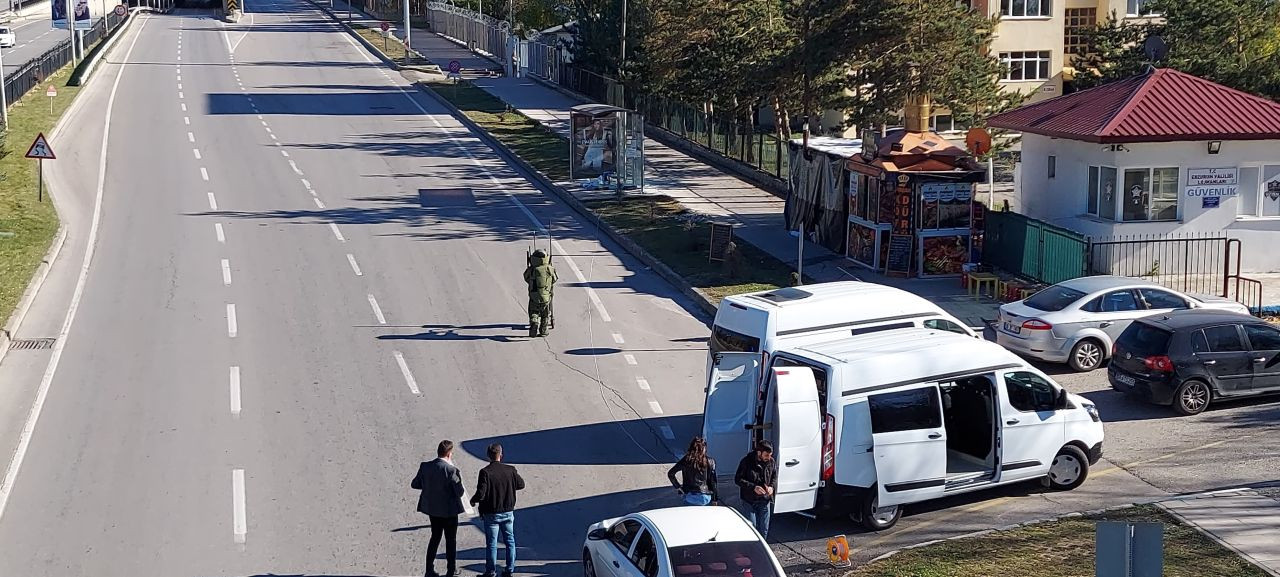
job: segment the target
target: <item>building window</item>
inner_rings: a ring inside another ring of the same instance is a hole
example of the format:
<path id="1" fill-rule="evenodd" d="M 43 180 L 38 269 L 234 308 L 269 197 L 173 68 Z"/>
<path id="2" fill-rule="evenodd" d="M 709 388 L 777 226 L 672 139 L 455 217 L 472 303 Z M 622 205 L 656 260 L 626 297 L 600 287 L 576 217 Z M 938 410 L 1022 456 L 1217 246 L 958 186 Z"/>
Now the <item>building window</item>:
<path id="1" fill-rule="evenodd" d="M 1178 189 L 1178 168 L 1142 168 L 1124 170 L 1124 186 L 1121 192 L 1122 209 L 1121 213 L 1123 222 L 1140 221 L 1168 221 L 1177 219 Z"/>
<path id="2" fill-rule="evenodd" d="M 930 122 L 930 127 L 933 132 L 943 133 L 946 132 L 957 132 L 967 130 L 969 127 L 962 123 L 955 120 L 954 116 L 947 114 L 940 114 L 931 117 Z"/>
<path id="3" fill-rule="evenodd" d="M 1148 16 L 1152 16 L 1157 14 L 1147 5 L 1151 2 L 1148 0 L 1127 0 L 1127 10 L 1126 15 L 1130 17 Z"/>
<path id="4" fill-rule="evenodd" d="M 1011 17 L 1015 18 L 1024 17 L 1050 17 L 1052 14 L 1052 4 L 1051 0 L 1001 0 L 1001 15 L 1005 17 Z M 1131 5 L 1134 0 L 1130 0 Z"/>
<path id="5" fill-rule="evenodd" d="M 1238 214 L 1245 216 L 1274 217 L 1280 217 L 1280 165 L 1268 165 L 1259 167 L 1240 167 L 1239 172 L 1239 205 Z"/>
<path id="6" fill-rule="evenodd" d="M 1088 52 L 1088 40 L 1086 32 L 1097 24 L 1097 8 L 1067 8 L 1066 13 L 1064 31 L 1064 50 L 1067 55 L 1082 56 Z"/>
<path id="7" fill-rule="evenodd" d="M 1115 220 L 1117 169 L 1113 167 L 1099 166 L 1089 166 L 1088 171 L 1087 213 L 1105 220 Z"/>
<path id="8" fill-rule="evenodd" d="M 1047 162 L 1048 178 L 1052 179 L 1056 177 L 1056 156 L 1050 155 Z"/>
<path id="9" fill-rule="evenodd" d="M 1013 81 L 1036 80 L 1048 80 L 1050 76 L 1050 65 L 1051 51 L 1024 51 L 1020 52 L 1000 52 L 1000 61 L 1007 67 L 1004 72 L 1003 79 Z"/>

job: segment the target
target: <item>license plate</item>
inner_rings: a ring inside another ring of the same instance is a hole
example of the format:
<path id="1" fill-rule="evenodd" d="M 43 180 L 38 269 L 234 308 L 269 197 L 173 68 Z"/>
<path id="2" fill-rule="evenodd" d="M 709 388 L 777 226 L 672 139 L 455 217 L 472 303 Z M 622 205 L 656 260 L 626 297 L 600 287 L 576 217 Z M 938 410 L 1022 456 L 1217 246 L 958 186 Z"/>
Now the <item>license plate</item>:
<path id="1" fill-rule="evenodd" d="M 1022 326 L 1013 322 L 1007 321 L 1003 323 L 1003 330 L 1010 333 L 1016 334 L 1020 334 Z"/>
<path id="2" fill-rule="evenodd" d="M 1115 380 L 1121 383 L 1132 387 L 1136 385 L 1136 381 L 1134 377 L 1126 375 L 1120 374 L 1115 374 Z"/>

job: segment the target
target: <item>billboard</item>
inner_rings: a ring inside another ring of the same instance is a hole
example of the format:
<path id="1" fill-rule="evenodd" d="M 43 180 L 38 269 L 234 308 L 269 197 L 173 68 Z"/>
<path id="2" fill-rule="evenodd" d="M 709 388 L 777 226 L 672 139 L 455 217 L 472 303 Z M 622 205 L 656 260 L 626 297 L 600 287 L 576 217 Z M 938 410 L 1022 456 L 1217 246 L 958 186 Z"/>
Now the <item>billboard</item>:
<path id="1" fill-rule="evenodd" d="M 615 171 L 614 147 L 616 131 L 616 118 L 612 116 L 593 118 L 583 115 L 573 115 L 574 142 L 573 159 L 573 178 L 594 178 L 606 173 L 611 173 Z"/>
<path id="2" fill-rule="evenodd" d="M 67 7 L 73 9 L 75 28 L 81 30 L 88 30 L 92 28 L 93 23 L 90 12 L 88 0 L 51 0 L 53 28 L 58 29 L 68 29 Z"/>

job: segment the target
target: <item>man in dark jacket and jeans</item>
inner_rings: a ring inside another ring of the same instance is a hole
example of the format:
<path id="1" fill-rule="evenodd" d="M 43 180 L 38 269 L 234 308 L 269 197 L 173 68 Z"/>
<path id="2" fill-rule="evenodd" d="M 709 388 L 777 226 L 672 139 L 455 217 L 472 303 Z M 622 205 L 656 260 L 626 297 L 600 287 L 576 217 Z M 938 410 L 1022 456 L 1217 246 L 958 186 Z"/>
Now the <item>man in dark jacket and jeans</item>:
<path id="1" fill-rule="evenodd" d="M 459 577 L 456 562 L 456 537 L 459 515 L 464 512 L 462 498 L 464 491 L 459 470 L 452 462 L 453 441 L 444 440 L 439 443 L 437 451 L 438 458 L 433 461 L 421 463 L 418 472 L 411 483 L 411 488 L 421 490 L 417 510 L 430 517 L 431 531 L 426 560 L 426 577 L 436 576 L 434 564 L 442 536 L 446 545 L 447 577 Z"/>
<path id="2" fill-rule="evenodd" d="M 514 511 L 517 491 L 525 487 L 524 481 L 514 467 L 501 462 L 503 450 L 499 443 L 490 444 L 486 452 L 491 463 L 479 471 L 476 493 L 470 499 L 471 504 L 477 505 L 482 519 L 486 540 L 486 566 L 485 577 L 494 577 L 496 573 L 498 540 L 500 535 L 506 547 L 506 563 L 503 577 L 510 577 L 515 568 L 516 558 L 516 547 L 514 531 Z"/>
<path id="3" fill-rule="evenodd" d="M 738 465 L 735 476 L 735 484 L 739 485 L 744 516 L 751 521 L 761 536 L 767 538 L 771 514 L 771 506 L 775 493 L 778 470 L 776 463 L 773 459 L 773 446 L 769 441 L 763 440 L 756 443 L 754 451 L 745 456 Z"/>

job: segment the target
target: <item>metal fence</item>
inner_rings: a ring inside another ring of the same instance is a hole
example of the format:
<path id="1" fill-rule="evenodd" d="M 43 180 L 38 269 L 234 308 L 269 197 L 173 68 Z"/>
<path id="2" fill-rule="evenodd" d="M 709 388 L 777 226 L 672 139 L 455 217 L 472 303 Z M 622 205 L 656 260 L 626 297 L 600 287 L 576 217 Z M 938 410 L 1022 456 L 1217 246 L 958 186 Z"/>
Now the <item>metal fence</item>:
<path id="1" fill-rule="evenodd" d="M 721 115 L 705 113 L 701 108 L 658 96 L 647 96 L 640 99 L 639 109 L 650 124 L 660 127 L 693 143 L 729 158 L 735 159 L 777 178 L 785 180 L 789 172 L 786 142 L 771 131 Z"/>
<path id="2" fill-rule="evenodd" d="M 525 44 L 526 48 L 524 61 L 520 63 L 523 70 L 527 73 L 546 81 L 558 82 L 564 62 L 565 48 L 558 44 L 556 35 L 544 37 L 535 30 Z"/>
<path id="3" fill-rule="evenodd" d="M 1084 235 L 1013 212 L 992 211 L 986 213 L 982 257 L 984 263 L 1016 275 L 1051 284 L 1087 275 L 1089 242 Z"/>
<path id="4" fill-rule="evenodd" d="M 50 76 L 71 62 L 73 58 L 71 39 L 67 38 L 38 57 L 27 62 L 5 77 L 3 81 L 6 101 L 11 105 Z M 112 12 L 104 19 L 97 20 L 91 29 L 83 32 L 82 41 L 86 53 L 110 31 L 115 29 L 124 20 Z"/>
<path id="5" fill-rule="evenodd" d="M 427 20 L 431 30 L 463 43 L 476 52 L 493 58 L 503 63 L 508 62 L 507 45 L 510 29 L 510 23 L 468 9 L 444 2 L 427 2 Z"/>
<path id="6" fill-rule="evenodd" d="M 1227 291 L 1227 279 L 1235 273 L 1232 267 L 1239 259 L 1240 241 L 1217 234 L 1172 234 L 1168 235 L 1128 235 L 1090 240 L 1090 274 L 1108 274 L 1143 278 L 1184 292 L 1225 295 Z"/>

